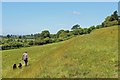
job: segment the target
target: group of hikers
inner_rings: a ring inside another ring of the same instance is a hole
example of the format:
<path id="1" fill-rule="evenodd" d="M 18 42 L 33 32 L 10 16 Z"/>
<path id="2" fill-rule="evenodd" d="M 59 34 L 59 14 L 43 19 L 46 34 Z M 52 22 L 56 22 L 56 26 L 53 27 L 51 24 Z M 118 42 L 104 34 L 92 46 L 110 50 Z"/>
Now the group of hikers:
<path id="1" fill-rule="evenodd" d="M 23 60 L 26 67 L 28 64 L 28 53 L 26 52 L 24 52 L 22 56 L 22 60 Z M 15 64 L 13 64 L 13 69 L 16 69 L 17 67 L 17 65 Z M 20 62 L 18 66 L 20 68 L 22 68 L 22 64 Z"/>

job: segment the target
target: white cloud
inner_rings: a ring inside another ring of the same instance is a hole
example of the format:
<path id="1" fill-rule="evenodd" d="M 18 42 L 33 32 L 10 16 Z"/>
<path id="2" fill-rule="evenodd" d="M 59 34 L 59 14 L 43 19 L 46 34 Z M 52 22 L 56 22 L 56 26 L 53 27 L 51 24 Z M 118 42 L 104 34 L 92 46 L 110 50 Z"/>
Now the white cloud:
<path id="1" fill-rule="evenodd" d="M 73 11 L 73 14 L 78 15 L 80 15 L 80 12 L 77 11 Z"/>

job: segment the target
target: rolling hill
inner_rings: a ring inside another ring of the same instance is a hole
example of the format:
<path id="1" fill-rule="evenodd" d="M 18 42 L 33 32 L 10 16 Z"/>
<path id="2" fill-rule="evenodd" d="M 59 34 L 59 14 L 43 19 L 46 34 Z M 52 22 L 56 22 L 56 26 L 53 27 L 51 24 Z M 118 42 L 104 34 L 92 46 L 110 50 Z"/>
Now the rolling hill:
<path id="1" fill-rule="evenodd" d="M 94 30 L 89 34 L 77 36 L 72 38 L 68 40 L 57 43 L 49 44 L 41 46 L 36 46 L 25 48 L 16 49 L 10 50 L 6 50 L 2 51 L 2 77 L 5 78 L 42 78 L 46 77 L 45 78 L 51 77 L 49 78 L 66 78 L 64 77 L 71 78 L 117 78 L 118 76 L 118 26 L 113 26 L 111 27 L 103 28 Z M 22 54 L 26 51 L 27 51 L 29 56 L 29 65 L 26 67 L 23 65 L 23 68 L 14 70 L 13 71 L 12 66 L 15 62 L 17 65 L 20 61 L 23 64 L 22 59 L 21 61 Z"/>

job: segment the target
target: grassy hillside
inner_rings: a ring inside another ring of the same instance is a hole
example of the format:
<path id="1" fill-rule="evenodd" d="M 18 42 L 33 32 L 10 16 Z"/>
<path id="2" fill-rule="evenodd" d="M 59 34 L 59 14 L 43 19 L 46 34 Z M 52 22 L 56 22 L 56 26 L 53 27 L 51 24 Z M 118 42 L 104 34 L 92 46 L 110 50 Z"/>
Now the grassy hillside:
<path id="1" fill-rule="evenodd" d="M 2 59 L 3 59 L 2 63 L 2 67 L 3 77 L 17 78 L 21 77 L 22 78 L 36 78 L 47 77 L 56 78 L 60 77 L 61 78 L 68 77 L 72 78 L 74 77 L 85 78 L 85 77 L 89 78 L 93 78 L 104 77 L 104 78 L 109 77 L 109 78 L 118 77 L 117 72 L 118 74 L 118 62 L 117 64 L 118 56 L 118 28 L 117 26 L 113 26 L 113 27 L 104 28 L 96 30 L 95 30 L 90 34 L 78 36 L 73 38 L 66 41 L 61 42 L 57 43 L 40 46 L 36 46 L 27 48 L 16 49 L 12 50 L 6 50 L 2 52 Z M 12 70 L 12 65 L 15 63 L 23 62 L 21 60 L 22 53 L 26 51 L 27 51 L 29 55 L 29 64 L 26 68 L 24 65 L 22 69 L 20 69 Z"/>

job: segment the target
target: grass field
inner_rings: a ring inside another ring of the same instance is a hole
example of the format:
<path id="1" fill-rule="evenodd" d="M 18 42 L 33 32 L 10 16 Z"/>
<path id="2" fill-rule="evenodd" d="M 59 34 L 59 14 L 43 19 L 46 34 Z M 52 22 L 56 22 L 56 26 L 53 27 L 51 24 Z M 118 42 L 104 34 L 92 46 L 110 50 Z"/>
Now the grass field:
<path id="1" fill-rule="evenodd" d="M 47 77 L 56 78 L 65 78 L 63 77 L 72 78 L 113 78 L 118 77 L 118 28 L 117 26 L 113 26 L 113 27 L 104 28 L 95 30 L 89 34 L 85 35 L 77 36 L 66 41 L 61 42 L 57 43 L 49 44 L 41 46 L 36 46 L 25 48 L 16 49 L 12 50 L 6 50 L 2 52 L 2 77 L 5 78 L 39 78 L 43 77 L 49 78 Z M 29 64 L 27 67 L 23 66 L 23 68 L 14 70 L 13 71 L 12 66 L 15 62 L 17 64 L 22 61 L 21 59 L 23 52 L 27 51 L 29 56 Z"/>

